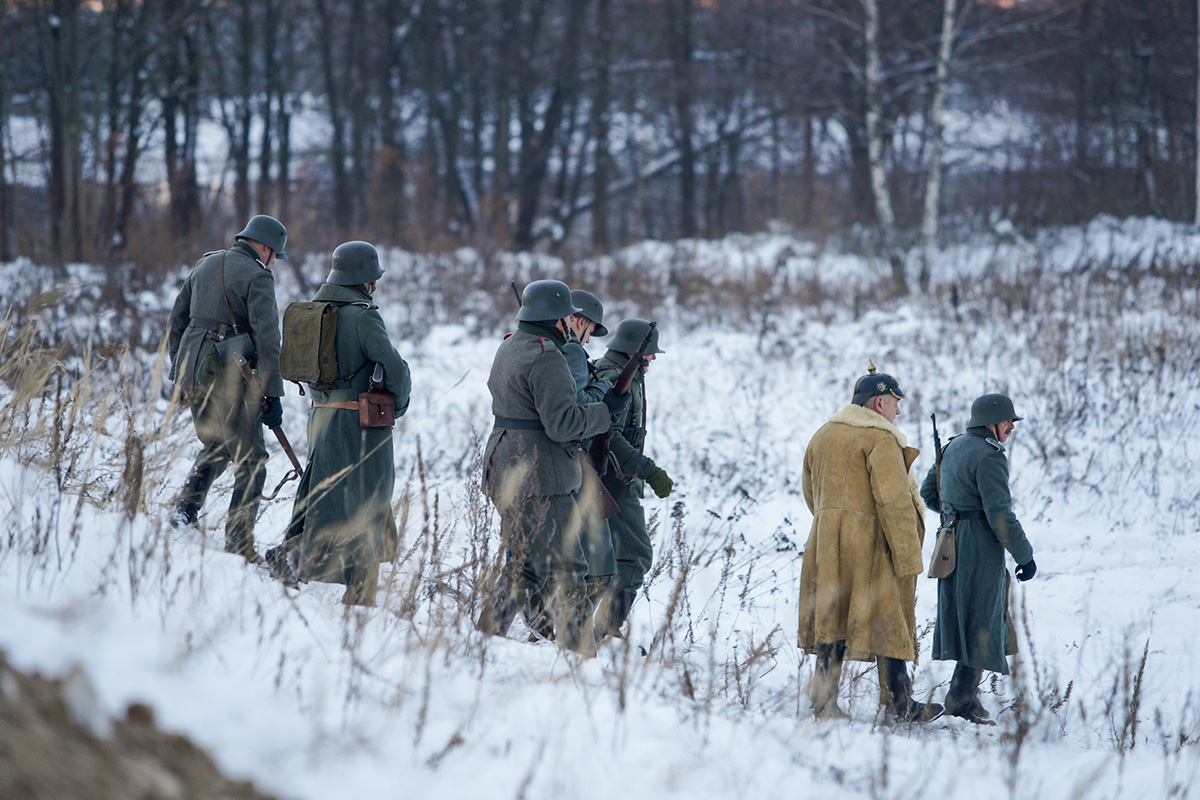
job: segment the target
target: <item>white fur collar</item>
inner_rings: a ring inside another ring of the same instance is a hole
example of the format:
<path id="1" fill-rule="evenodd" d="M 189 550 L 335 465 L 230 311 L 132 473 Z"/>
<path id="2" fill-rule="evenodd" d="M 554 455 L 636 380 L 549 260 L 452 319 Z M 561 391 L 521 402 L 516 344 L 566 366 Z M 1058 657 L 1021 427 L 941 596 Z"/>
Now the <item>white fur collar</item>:
<path id="1" fill-rule="evenodd" d="M 829 422 L 839 423 L 861 428 L 876 428 L 891 433 L 897 440 L 901 448 L 907 447 L 907 440 L 906 435 L 876 412 L 855 404 L 849 404 L 829 418 Z"/>

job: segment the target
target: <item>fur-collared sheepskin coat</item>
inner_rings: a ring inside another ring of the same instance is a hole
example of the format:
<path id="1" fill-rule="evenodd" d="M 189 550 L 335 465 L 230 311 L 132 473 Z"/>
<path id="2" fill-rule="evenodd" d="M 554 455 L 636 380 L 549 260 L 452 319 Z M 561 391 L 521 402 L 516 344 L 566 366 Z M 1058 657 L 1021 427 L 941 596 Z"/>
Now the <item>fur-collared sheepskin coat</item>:
<path id="1" fill-rule="evenodd" d="M 915 602 L 916 577 L 923 572 L 922 547 L 924 537 L 923 504 L 910 471 L 919 451 L 908 446 L 905 435 L 874 410 L 849 404 L 830 418 L 811 439 L 804 457 L 803 492 L 814 519 L 803 557 L 799 602 L 799 646 L 811 654 L 819 644 L 845 641 L 849 659 L 872 660 L 877 655 L 916 661 Z"/>

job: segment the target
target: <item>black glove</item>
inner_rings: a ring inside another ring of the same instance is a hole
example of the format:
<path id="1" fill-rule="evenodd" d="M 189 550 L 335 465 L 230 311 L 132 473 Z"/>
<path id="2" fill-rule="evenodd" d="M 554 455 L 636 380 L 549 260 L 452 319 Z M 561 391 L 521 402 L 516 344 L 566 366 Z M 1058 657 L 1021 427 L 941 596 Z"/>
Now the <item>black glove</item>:
<path id="1" fill-rule="evenodd" d="M 646 482 L 650 485 L 658 498 L 665 498 L 670 495 L 673 488 L 673 481 L 665 471 L 660 467 L 656 465 L 651 469 L 646 478 Z"/>
<path id="2" fill-rule="evenodd" d="M 264 426 L 271 429 L 277 428 L 281 426 L 283 413 L 281 399 L 277 397 L 264 397 L 261 406 L 260 422 Z"/>
<path id="3" fill-rule="evenodd" d="M 1018 565 L 1015 569 L 1015 574 L 1018 580 L 1023 582 L 1031 579 L 1035 576 L 1037 569 L 1035 561 L 1032 557 L 1026 564 Z"/>
<path id="4" fill-rule="evenodd" d="M 612 417 L 619 417 L 628 407 L 631 400 L 631 394 L 627 392 L 623 395 L 618 395 L 610 388 L 605 394 L 602 399 Z"/>

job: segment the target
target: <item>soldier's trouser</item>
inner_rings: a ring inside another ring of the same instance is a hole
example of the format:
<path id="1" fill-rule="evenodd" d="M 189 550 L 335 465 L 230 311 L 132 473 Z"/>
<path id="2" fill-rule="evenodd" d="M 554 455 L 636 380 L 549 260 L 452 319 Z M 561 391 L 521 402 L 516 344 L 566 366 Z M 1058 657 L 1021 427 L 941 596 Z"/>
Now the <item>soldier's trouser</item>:
<path id="1" fill-rule="evenodd" d="M 535 496 L 502 513 L 503 540 L 509 543 L 509 559 L 513 564 L 519 560 L 520 568 L 514 576 L 515 603 L 522 609 L 531 627 L 539 631 L 556 630 L 561 645 L 574 649 L 587 649 L 582 640 L 590 614 L 586 588 L 587 563 L 581 538 L 580 521 L 574 493 L 565 495 Z"/>
<path id="2" fill-rule="evenodd" d="M 196 434 L 204 446 L 195 461 L 185 490 L 201 506 L 212 483 L 232 464 L 235 470 L 234 485 L 226 527 L 226 550 L 243 553 L 254 546 L 253 530 L 266 473 L 265 469 L 268 458 L 261 425 L 257 422 L 257 411 L 252 415 L 250 410 L 242 401 L 211 394 L 191 407 Z"/>
<path id="3" fill-rule="evenodd" d="M 646 573 L 652 564 L 653 548 L 646 530 L 645 516 L 640 499 L 631 486 L 607 479 L 604 483 L 621 509 L 608 520 L 616 564 L 616 578 L 614 587 L 616 591 L 628 590 L 635 594 L 642 585 Z"/>
<path id="4" fill-rule="evenodd" d="M 810 687 L 810 697 L 814 711 L 818 716 L 835 709 L 846 648 L 845 640 L 817 645 L 815 674 Z"/>
<path id="5" fill-rule="evenodd" d="M 585 492 L 576 498 L 581 522 L 581 537 L 588 568 L 586 579 L 589 602 L 593 609 L 600 609 L 599 618 L 607 618 L 611 601 L 612 587 L 616 574 L 616 560 L 608 524 L 594 499 L 585 498 Z"/>

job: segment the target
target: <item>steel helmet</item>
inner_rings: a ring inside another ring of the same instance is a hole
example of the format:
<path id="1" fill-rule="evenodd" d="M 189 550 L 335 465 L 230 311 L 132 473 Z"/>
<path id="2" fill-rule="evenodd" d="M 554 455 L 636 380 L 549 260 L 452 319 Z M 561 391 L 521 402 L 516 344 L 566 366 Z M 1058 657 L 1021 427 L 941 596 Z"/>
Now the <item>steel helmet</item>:
<path id="1" fill-rule="evenodd" d="M 517 316 L 517 320 L 530 322 L 558 320 L 583 311 L 572 302 L 572 292 L 566 284 L 557 280 L 538 280 L 527 284 L 522 294 L 521 305 Z"/>
<path id="2" fill-rule="evenodd" d="M 1012 400 L 1008 396 L 998 393 L 992 393 L 980 396 L 973 401 L 971 409 L 971 417 L 967 424 L 967 428 L 987 426 L 1011 420 L 1018 421 L 1024 419 L 1016 414 Z"/>
<path id="3" fill-rule="evenodd" d="M 274 218 L 266 215 L 256 215 L 250 219 L 243 230 L 234 236 L 235 240 L 248 239 L 258 242 L 268 247 L 275 252 L 277 259 L 288 260 L 285 250 L 287 231 L 283 224 Z"/>
<path id="4" fill-rule="evenodd" d="M 581 290 L 571 290 L 572 303 L 580 309 L 579 315 L 595 323 L 595 327 L 592 332 L 592 336 L 603 337 L 609 335 L 609 330 L 602 324 L 603 314 L 603 307 L 601 302 L 596 296 L 589 292 Z"/>
<path id="5" fill-rule="evenodd" d="M 379 279 L 384 273 L 376 248 L 369 243 L 362 241 L 351 241 L 339 245 L 334 251 L 332 257 L 332 268 L 325 282 L 336 285 L 351 286 L 370 283 Z"/>
<path id="6" fill-rule="evenodd" d="M 631 355 L 636 351 L 645 337 L 650 326 L 649 321 L 632 318 L 623 320 L 618 324 L 613 338 L 608 344 L 609 349 L 618 352 Z M 657 325 L 653 331 L 649 345 L 646 351 L 646 355 L 665 353 L 658 345 L 659 339 L 659 331 Z"/>

